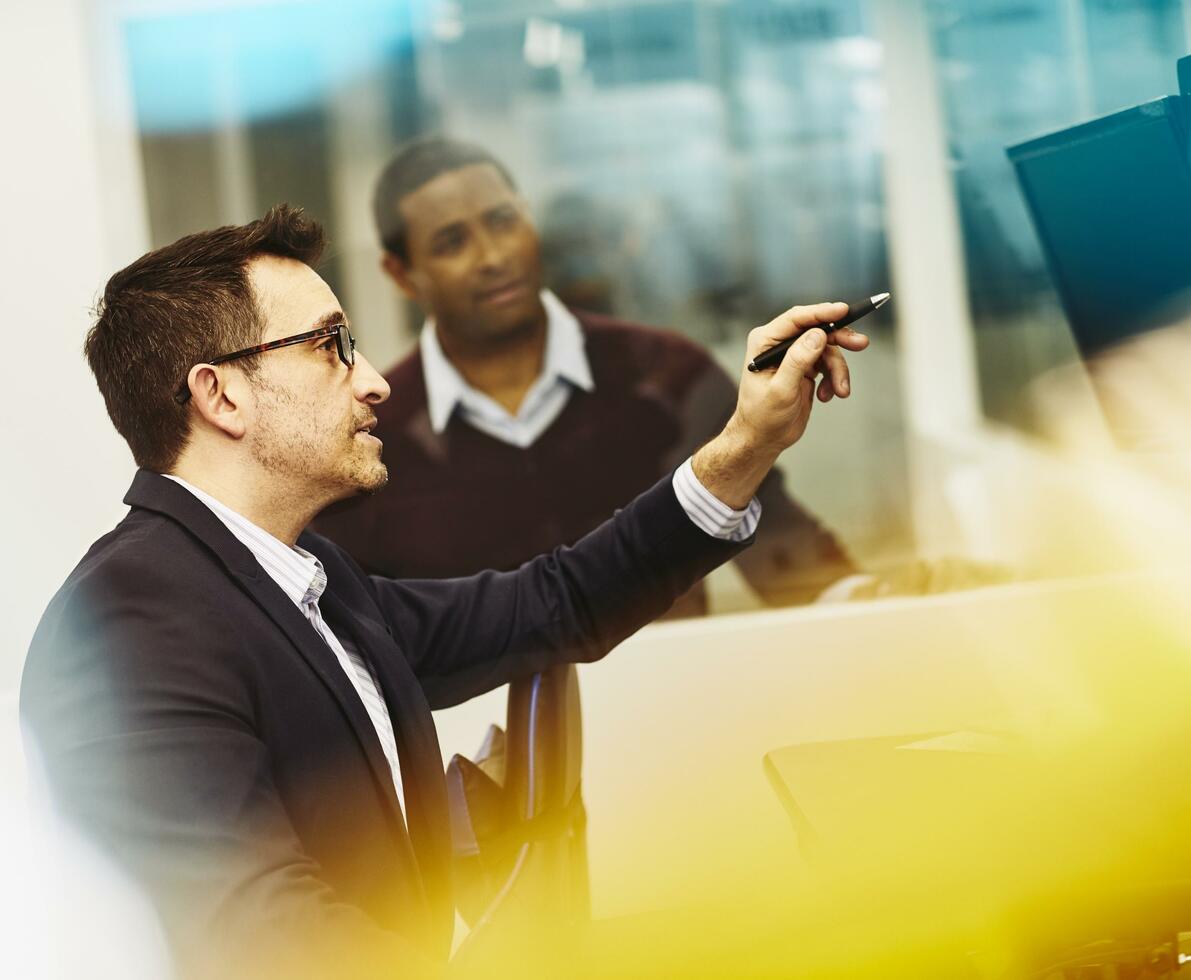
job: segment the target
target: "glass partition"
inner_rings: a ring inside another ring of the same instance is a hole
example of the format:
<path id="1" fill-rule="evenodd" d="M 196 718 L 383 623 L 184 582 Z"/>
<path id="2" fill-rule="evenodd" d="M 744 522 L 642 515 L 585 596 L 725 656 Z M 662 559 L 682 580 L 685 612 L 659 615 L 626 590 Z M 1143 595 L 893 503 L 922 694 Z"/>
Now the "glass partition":
<path id="1" fill-rule="evenodd" d="M 1184 5 L 1176 0 L 1024 0 L 1010 4 L 993 0 L 928 0 L 942 89 L 967 261 L 969 293 L 975 326 L 983 404 L 989 417 L 1031 429 L 1038 423 L 1031 403 L 1022 397 L 1024 388 L 1045 370 L 1075 357 L 1075 351 L 1005 147 L 1178 91 L 1174 65 L 1189 47 Z"/>
<path id="2" fill-rule="evenodd" d="M 861 0 L 804 2 L 681 0 L 649 3 L 354 0 L 342 2 L 139 6 L 121 18 L 144 167 L 152 245 L 196 229 L 251 218 L 278 200 L 301 204 L 328 226 L 333 245 L 322 272 L 353 314 L 362 347 L 383 367 L 411 348 L 423 317 L 382 277 L 369 207 L 373 181 L 396 144 L 419 133 L 444 132 L 483 144 L 508 165 L 532 205 L 541 237 L 546 280 L 567 304 L 680 331 L 709 350 L 733 376 L 739 371 L 745 332 L 793 303 L 864 297 L 889 288 L 882 196 L 880 47 Z M 856 397 L 845 409 L 821 411 L 813 435 L 786 461 L 788 485 L 864 567 L 894 563 L 913 553 L 894 327 L 897 304 L 869 322 L 877 347 L 857 369 Z M 730 571 L 713 583 L 713 608 L 729 609 L 756 603 Z"/>

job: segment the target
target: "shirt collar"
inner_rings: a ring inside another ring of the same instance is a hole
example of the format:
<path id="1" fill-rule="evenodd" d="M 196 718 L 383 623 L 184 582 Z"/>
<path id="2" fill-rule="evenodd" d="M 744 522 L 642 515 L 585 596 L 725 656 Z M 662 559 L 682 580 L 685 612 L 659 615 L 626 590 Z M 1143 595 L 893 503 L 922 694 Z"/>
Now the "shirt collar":
<path id="1" fill-rule="evenodd" d="M 585 338 L 579 321 L 550 290 L 542 290 L 541 298 L 547 314 L 546 341 L 542 372 L 538 380 L 562 379 L 588 392 L 594 390 L 594 381 L 585 350 Z M 480 394 L 471 387 L 447 358 L 438 340 L 433 318 L 426 319 L 420 338 L 420 345 L 430 422 L 434 431 L 440 434 L 444 431 L 456 407 L 468 393 Z"/>
<path id="2" fill-rule="evenodd" d="M 161 474 L 186 489 L 211 510 L 237 539 L 250 551 L 264 570 L 297 606 L 317 603 L 327 585 L 327 577 L 319 559 L 305 549 L 289 546 L 207 493 L 172 474 Z"/>

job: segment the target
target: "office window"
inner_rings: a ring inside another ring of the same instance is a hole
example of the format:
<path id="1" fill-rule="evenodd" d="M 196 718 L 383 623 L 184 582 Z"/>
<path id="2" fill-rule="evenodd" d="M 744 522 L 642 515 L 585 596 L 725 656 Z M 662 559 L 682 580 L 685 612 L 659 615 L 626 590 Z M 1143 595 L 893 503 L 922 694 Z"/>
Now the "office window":
<path id="1" fill-rule="evenodd" d="M 1187 50 L 1186 10 L 1176 0 L 928 0 L 964 240 L 984 408 L 991 418 L 1030 428 L 1037 423 L 1023 389 L 1046 369 L 1076 356 L 1013 170 L 1004 154 L 1005 147 L 1178 91 L 1174 64 Z"/>
<path id="2" fill-rule="evenodd" d="M 882 203 L 881 50 L 862 0 L 674 0 L 650 3 L 351 0 L 347 3 L 138 5 L 121 19 L 143 157 L 152 245 L 219 223 L 247 220 L 281 199 L 301 204 L 327 225 L 333 244 L 324 272 L 357 321 L 362 347 L 383 367 L 413 344 L 422 317 L 382 278 L 368 204 L 372 181 L 397 142 L 422 132 L 443 131 L 482 143 L 507 162 L 536 212 L 550 285 L 572 304 L 679 330 L 708 347 L 733 375 L 739 370 L 745 332 L 795 302 L 859 298 L 887 288 L 890 280 Z M 869 324 L 878 342 L 857 371 L 857 395 L 851 403 L 822 410 L 807 441 L 783 461 L 797 495 L 865 565 L 888 565 L 912 553 L 894 307 Z"/>

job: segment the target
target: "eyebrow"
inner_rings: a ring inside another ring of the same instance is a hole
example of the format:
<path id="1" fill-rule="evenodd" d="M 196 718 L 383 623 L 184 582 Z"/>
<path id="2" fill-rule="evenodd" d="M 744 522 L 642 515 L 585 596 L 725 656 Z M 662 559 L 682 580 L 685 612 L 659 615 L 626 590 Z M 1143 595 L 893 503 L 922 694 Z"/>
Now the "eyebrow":
<path id="1" fill-rule="evenodd" d="M 309 326 L 311 331 L 317 330 L 334 325 L 344 324 L 350 327 L 350 323 L 345 313 L 340 310 L 335 310 L 325 314 Z"/>

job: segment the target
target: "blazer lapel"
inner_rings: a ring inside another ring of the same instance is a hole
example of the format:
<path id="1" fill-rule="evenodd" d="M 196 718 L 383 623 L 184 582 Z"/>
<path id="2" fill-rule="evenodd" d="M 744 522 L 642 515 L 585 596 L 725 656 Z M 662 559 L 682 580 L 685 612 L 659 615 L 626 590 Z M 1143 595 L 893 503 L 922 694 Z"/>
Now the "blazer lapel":
<path id="1" fill-rule="evenodd" d="M 332 582 L 323 596 L 322 605 L 329 619 L 347 628 L 373 667 L 383 691 L 394 727 L 405 793 L 408 829 L 427 887 L 436 892 L 449 886 L 450 856 L 449 816 L 441 754 L 430 707 L 419 683 L 390 633 L 383 625 L 365 614 L 353 611 L 335 594 Z"/>
<path id="2" fill-rule="evenodd" d="M 308 664 L 318 675 L 338 702 L 350 722 L 393 819 L 404 835 L 404 823 L 390 768 L 373 725 L 359 695 L 332 651 L 313 626 L 264 571 L 255 579 L 239 578 L 241 584 L 284 632 Z M 326 597 L 325 592 L 319 606 L 325 615 Z"/>
<path id="3" fill-rule="evenodd" d="M 249 550 L 235 537 L 212 511 L 185 488 L 157 474 L 142 470 L 137 473 L 124 503 L 160 512 L 182 524 L 222 562 L 232 578 L 262 609 L 286 636 L 336 700 L 350 723 L 401 837 L 405 838 L 405 828 L 390 769 L 375 731 L 359 696 L 329 647 L 302 613 L 263 569 Z M 320 608 L 325 612 L 326 593 Z"/>

